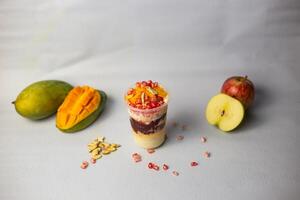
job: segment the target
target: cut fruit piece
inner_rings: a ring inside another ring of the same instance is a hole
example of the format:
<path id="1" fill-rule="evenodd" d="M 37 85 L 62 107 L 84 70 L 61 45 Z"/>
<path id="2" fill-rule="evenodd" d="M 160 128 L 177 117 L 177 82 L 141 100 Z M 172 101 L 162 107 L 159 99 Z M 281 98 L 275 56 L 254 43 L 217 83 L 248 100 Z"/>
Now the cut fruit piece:
<path id="1" fill-rule="evenodd" d="M 241 102 L 225 94 L 218 94 L 210 99 L 206 109 L 206 118 L 209 123 L 216 126 L 223 131 L 230 131 L 234 129 L 241 123 L 244 116 L 244 108 Z"/>
<path id="2" fill-rule="evenodd" d="M 82 87 L 78 86 L 71 90 L 63 103 L 59 108 L 57 113 L 56 124 L 57 128 L 64 132 L 69 133 L 76 132 L 81 130 L 85 128 L 91 124 L 99 117 L 103 110 L 106 102 L 107 97 L 105 93 L 102 91 L 97 90 L 87 86 Z"/>

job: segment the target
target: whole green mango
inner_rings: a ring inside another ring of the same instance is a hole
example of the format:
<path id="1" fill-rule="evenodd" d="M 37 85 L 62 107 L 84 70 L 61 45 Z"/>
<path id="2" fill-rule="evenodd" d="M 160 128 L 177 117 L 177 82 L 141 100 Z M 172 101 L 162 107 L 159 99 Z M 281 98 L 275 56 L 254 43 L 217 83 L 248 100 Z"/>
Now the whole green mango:
<path id="1" fill-rule="evenodd" d="M 57 110 L 62 103 L 69 92 L 73 87 L 72 85 L 63 81 L 55 80 L 45 80 L 43 81 L 36 82 L 28 86 L 23 90 L 21 92 L 17 97 L 17 98 L 13 103 L 17 112 L 22 116 L 29 119 L 33 120 L 37 120 L 46 118 L 52 115 L 57 112 Z"/>

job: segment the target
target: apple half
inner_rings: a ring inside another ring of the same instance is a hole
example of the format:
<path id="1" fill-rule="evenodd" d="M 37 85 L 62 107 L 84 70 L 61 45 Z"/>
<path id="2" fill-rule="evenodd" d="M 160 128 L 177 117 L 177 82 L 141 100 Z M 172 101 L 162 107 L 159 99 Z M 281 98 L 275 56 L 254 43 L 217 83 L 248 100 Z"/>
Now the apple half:
<path id="1" fill-rule="evenodd" d="M 206 118 L 209 124 L 215 125 L 221 130 L 226 132 L 234 129 L 242 122 L 244 115 L 244 108 L 241 102 L 234 98 L 229 96 L 230 95 L 223 94 L 221 93 L 211 98 L 209 102 L 208 103 L 206 110 Z"/>

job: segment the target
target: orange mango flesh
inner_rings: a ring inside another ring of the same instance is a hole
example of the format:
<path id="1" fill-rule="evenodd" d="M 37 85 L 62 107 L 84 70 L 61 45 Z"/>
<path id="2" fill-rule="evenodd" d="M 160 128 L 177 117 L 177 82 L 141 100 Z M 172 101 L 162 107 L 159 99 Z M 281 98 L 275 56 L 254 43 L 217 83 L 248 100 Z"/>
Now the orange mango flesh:
<path id="1" fill-rule="evenodd" d="M 93 88 L 88 86 L 85 86 L 81 87 L 80 86 L 73 88 L 69 93 L 63 103 L 59 108 L 57 114 L 56 122 L 57 126 L 61 129 L 68 129 L 72 127 L 80 122 L 86 118 L 96 110 L 99 106 L 101 102 L 101 97 L 98 91 Z"/>
<path id="2" fill-rule="evenodd" d="M 136 100 L 141 98 L 141 94 L 144 93 L 149 97 L 152 97 L 156 95 L 153 93 L 154 92 L 158 93 L 157 94 L 157 95 L 163 98 L 164 98 L 169 95 L 168 94 L 163 88 L 159 86 L 152 88 L 149 89 L 148 85 L 147 87 L 135 87 L 133 93 L 125 96 L 126 101 L 127 101 L 132 104 L 135 104 Z M 152 89 L 154 91 L 152 92 L 151 92 Z"/>

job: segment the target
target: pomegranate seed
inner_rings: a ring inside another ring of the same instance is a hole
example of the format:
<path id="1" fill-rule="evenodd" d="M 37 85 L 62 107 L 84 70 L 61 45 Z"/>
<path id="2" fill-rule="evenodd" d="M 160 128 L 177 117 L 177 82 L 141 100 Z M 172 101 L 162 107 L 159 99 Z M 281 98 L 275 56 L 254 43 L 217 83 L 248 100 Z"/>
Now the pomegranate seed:
<path id="1" fill-rule="evenodd" d="M 191 161 L 191 166 L 193 167 L 198 165 L 198 163 L 193 161 L 192 163 Z"/>
<path id="2" fill-rule="evenodd" d="M 155 82 L 153 83 L 154 87 L 158 87 L 158 82 Z"/>
<path id="3" fill-rule="evenodd" d="M 96 159 L 91 158 L 90 161 L 93 165 L 94 164 L 96 163 Z"/>
<path id="4" fill-rule="evenodd" d="M 81 164 L 81 166 L 79 166 L 83 169 L 86 169 L 88 167 L 85 165 Z"/>
<path id="5" fill-rule="evenodd" d="M 147 86 L 147 82 L 143 81 L 142 82 L 141 87 L 146 87 Z"/>
<path id="6" fill-rule="evenodd" d="M 207 139 L 206 137 L 202 137 L 200 138 L 202 143 L 204 143 L 208 140 Z"/>
<path id="7" fill-rule="evenodd" d="M 152 80 L 148 80 L 147 82 L 148 86 L 151 86 L 152 82 Z"/>
<path id="8" fill-rule="evenodd" d="M 140 157 L 136 157 L 134 158 L 133 159 L 135 163 L 136 163 L 141 161 L 141 158 Z"/>
<path id="9" fill-rule="evenodd" d="M 206 152 L 205 151 L 203 155 L 205 158 L 209 158 L 211 155 L 211 153 L 207 151 Z"/>
<path id="10" fill-rule="evenodd" d="M 169 166 L 165 164 L 163 164 L 163 170 L 165 170 L 165 171 L 169 169 Z"/>
<path id="11" fill-rule="evenodd" d="M 153 167 L 154 170 L 159 171 L 159 166 L 155 165 Z"/>
<path id="12" fill-rule="evenodd" d="M 149 169 L 153 169 L 153 163 L 149 162 L 151 163 L 148 163 L 148 167 Z"/>
<path id="13" fill-rule="evenodd" d="M 136 100 L 136 104 L 141 104 L 142 102 L 140 98 L 139 98 Z"/>
<path id="14" fill-rule="evenodd" d="M 133 153 L 132 156 L 133 157 L 138 156 L 136 155 L 140 155 L 137 153 Z"/>
<path id="15" fill-rule="evenodd" d="M 180 135 L 179 134 L 176 138 L 176 140 L 178 140 L 179 141 L 184 139 L 184 136 Z"/>
<path id="16" fill-rule="evenodd" d="M 88 162 L 87 161 L 83 161 L 80 167 L 83 169 L 86 169 L 88 166 Z"/>
<path id="17" fill-rule="evenodd" d="M 141 161 L 142 160 L 141 155 L 137 154 L 139 153 L 135 153 L 131 155 L 133 156 L 132 157 L 134 161 L 135 163 L 136 161 L 136 163 Z"/>
<path id="18" fill-rule="evenodd" d="M 147 149 L 147 152 L 150 154 L 154 153 L 156 151 L 153 149 Z"/>
<path id="19" fill-rule="evenodd" d="M 150 105 L 152 108 L 156 107 L 156 104 L 153 102 L 151 102 Z"/>
<path id="20" fill-rule="evenodd" d="M 88 166 L 88 162 L 87 161 L 83 161 L 82 164 Z"/>
<path id="21" fill-rule="evenodd" d="M 175 176 L 178 176 L 180 174 L 176 171 L 174 171 L 171 173 Z"/>

